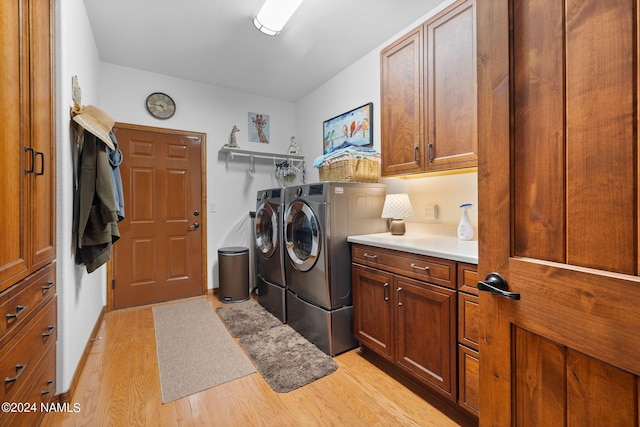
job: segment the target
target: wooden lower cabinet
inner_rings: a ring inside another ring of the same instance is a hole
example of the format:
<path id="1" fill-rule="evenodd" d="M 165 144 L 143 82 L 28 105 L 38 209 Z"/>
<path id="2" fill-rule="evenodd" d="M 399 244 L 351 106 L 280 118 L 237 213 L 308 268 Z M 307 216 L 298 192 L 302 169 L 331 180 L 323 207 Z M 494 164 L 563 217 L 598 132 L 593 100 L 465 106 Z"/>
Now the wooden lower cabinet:
<path id="1" fill-rule="evenodd" d="M 390 361 L 403 371 L 416 380 L 455 402 L 457 398 L 456 365 L 456 291 L 422 281 L 405 277 L 355 263 L 352 266 L 353 317 L 355 338 L 363 345 Z"/>
<path id="2" fill-rule="evenodd" d="M 352 279 L 354 335 L 362 346 L 377 353 L 415 381 L 437 392 L 466 412 L 477 417 L 479 405 L 479 371 L 477 301 L 477 295 L 459 292 L 458 287 L 473 293 L 477 279 L 477 267 L 473 265 L 357 244 L 352 244 Z M 414 277 L 406 277 L 402 266 L 393 264 L 394 259 L 420 266 L 440 266 L 427 271 L 439 285 L 430 282 L 408 271 Z"/>

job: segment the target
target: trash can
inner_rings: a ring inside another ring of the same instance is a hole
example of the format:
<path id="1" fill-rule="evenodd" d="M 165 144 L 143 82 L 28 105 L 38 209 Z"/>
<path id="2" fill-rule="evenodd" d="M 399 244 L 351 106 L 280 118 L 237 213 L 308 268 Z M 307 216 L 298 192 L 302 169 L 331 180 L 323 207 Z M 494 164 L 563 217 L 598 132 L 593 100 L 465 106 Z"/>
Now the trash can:
<path id="1" fill-rule="evenodd" d="M 245 247 L 226 247 L 218 249 L 219 273 L 219 300 L 226 303 L 231 302 L 239 302 L 249 300 L 249 249 Z"/>

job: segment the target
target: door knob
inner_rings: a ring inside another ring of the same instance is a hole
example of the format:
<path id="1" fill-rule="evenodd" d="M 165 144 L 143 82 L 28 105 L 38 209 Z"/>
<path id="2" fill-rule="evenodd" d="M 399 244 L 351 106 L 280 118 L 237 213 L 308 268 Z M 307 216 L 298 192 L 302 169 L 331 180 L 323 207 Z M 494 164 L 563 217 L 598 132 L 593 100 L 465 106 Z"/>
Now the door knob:
<path id="1" fill-rule="evenodd" d="M 486 276 L 485 281 L 478 281 L 477 286 L 478 290 L 490 292 L 497 295 L 506 297 L 515 300 L 520 300 L 520 293 L 509 292 L 507 282 L 500 274 L 496 273 L 490 273 Z"/>
<path id="2" fill-rule="evenodd" d="M 189 226 L 188 228 L 192 230 L 194 230 L 198 228 L 199 228 L 200 224 L 197 222 L 195 222 L 195 223 Z"/>

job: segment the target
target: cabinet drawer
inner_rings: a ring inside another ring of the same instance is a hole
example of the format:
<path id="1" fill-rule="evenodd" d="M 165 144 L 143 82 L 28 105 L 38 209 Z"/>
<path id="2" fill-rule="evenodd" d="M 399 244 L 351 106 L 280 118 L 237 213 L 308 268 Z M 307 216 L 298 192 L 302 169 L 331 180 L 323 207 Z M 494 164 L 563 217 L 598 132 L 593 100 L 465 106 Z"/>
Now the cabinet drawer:
<path id="1" fill-rule="evenodd" d="M 17 427 L 22 426 L 28 427 L 38 425 L 46 412 L 42 410 L 41 404 L 53 402 L 55 395 L 56 362 L 55 351 L 55 347 L 51 347 L 43 357 L 38 364 L 37 371 L 34 376 L 29 382 L 25 390 L 18 399 L 13 401 L 15 403 L 27 403 L 35 405 L 35 411 L 16 413 L 4 413 L 0 414 L 0 425 L 9 425 Z"/>
<path id="2" fill-rule="evenodd" d="M 464 292 L 470 293 L 476 295 L 478 295 L 477 283 L 479 279 L 477 268 L 477 265 L 472 264 L 458 263 L 458 272 L 457 276 L 458 280 L 458 289 Z"/>
<path id="3" fill-rule="evenodd" d="M 0 347 L 5 345 L 10 338 L 25 324 L 29 321 L 42 305 L 56 293 L 55 277 L 56 273 L 55 267 L 55 263 L 53 263 L 42 269 L 0 294 Z"/>
<path id="4" fill-rule="evenodd" d="M 459 396 L 458 401 L 459 405 L 478 417 L 479 415 L 479 353 L 462 345 L 459 345 Z"/>
<path id="5" fill-rule="evenodd" d="M 0 387 L 0 401 L 15 402 L 20 392 L 30 381 L 30 377 L 33 377 L 37 363 L 47 351 L 55 346 L 57 335 L 57 300 L 54 298 L 4 347 L 0 353 L 0 380 L 4 380 L 3 387 Z"/>
<path id="6" fill-rule="evenodd" d="M 424 281 L 455 289 L 456 287 L 456 262 L 452 261 L 426 256 L 362 245 L 352 245 L 352 260 L 358 263 L 374 267 Z"/>
<path id="7" fill-rule="evenodd" d="M 459 343 L 469 346 L 475 350 L 479 350 L 479 299 L 476 295 L 471 295 L 460 292 L 458 298 L 458 339 Z"/>

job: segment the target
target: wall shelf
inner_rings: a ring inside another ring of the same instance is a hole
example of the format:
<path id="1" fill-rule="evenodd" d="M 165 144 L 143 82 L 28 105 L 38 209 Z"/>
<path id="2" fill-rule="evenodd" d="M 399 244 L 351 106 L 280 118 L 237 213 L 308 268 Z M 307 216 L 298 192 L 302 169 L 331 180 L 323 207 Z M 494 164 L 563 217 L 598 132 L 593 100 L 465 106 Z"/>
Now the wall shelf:
<path id="1" fill-rule="evenodd" d="M 281 154 L 255 151 L 236 148 L 226 147 L 223 146 L 218 152 L 222 154 L 226 154 L 226 165 L 228 169 L 228 162 L 236 157 L 249 157 L 249 171 L 251 174 L 255 173 L 255 159 L 262 159 L 273 160 L 274 164 L 278 162 L 288 161 L 292 164 L 298 163 L 301 167 L 304 163 L 304 155 Z"/>

